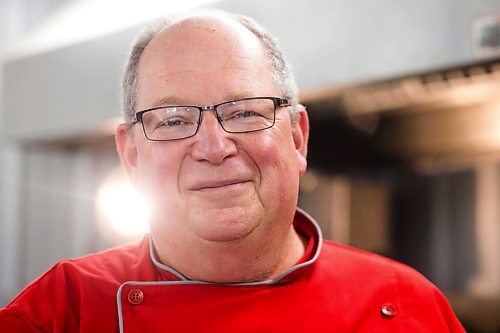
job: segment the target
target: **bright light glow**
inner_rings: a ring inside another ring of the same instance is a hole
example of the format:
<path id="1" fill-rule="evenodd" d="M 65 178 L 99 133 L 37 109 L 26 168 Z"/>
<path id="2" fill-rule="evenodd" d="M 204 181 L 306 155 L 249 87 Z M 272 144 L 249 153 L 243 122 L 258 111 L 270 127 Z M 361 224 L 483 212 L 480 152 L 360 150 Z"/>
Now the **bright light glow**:
<path id="1" fill-rule="evenodd" d="M 115 170 L 108 178 L 98 191 L 97 199 L 98 213 L 101 218 L 101 227 L 107 230 L 103 231 L 113 238 L 130 239 L 134 239 L 138 238 L 148 231 L 149 207 L 144 197 L 139 194 L 124 177 L 118 177 Z"/>
<path id="2" fill-rule="evenodd" d="M 143 24 L 161 16 L 217 2 L 213 0 L 185 0 L 181 1 L 173 0 L 169 1 L 165 0 L 75 0 L 62 5 L 19 42 L 8 52 L 7 57 L 12 58 L 27 56 L 94 38 Z"/>

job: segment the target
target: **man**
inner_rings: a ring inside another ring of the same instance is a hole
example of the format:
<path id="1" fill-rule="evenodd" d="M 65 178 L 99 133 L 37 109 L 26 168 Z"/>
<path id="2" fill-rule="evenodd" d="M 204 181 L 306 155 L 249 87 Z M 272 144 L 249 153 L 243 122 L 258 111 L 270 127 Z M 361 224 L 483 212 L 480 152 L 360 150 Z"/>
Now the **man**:
<path id="1" fill-rule="evenodd" d="M 300 176 L 305 173 L 308 133 L 308 118 L 304 109 L 297 101 L 297 90 L 288 65 L 271 37 L 251 20 L 221 12 L 204 12 L 181 18 L 145 31 L 133 46 L 124 78 L 124 105 L 126 122 L 118 127 L 116 134 L 117 149 L 123 165 L 133 184 L 147 196 L 152 206 L 151 233 L 142 242 L 73 260 L 62 261 L 29 286 L 0 313 L 0 328 L 18 332 L 305 332 L 464 332 L 442 294 L 429 282 L 410 268 L 383 258 L 321 240 L 319 228 L 306 213 L 296 209 Z"/>

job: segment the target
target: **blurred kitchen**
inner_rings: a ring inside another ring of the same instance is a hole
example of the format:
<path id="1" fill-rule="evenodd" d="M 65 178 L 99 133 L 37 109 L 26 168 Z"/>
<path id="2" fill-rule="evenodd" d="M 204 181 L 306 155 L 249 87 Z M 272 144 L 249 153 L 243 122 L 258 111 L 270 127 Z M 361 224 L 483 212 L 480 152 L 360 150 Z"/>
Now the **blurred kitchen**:
<path id="1" fill-rule="evenodd" d="M 119 82 L 128 47 L 140 25 L 162 14 L 207 5 L 251 15 L 278 37 L 295 70 L 303 104 L 308 107 L 312 131 L 309 150 L 309 172 L 302 178 L 300 204 L 320 222 L 326 238 L 388 256 L 413 266 L 443 290 L 469 332 L 500 333 L 500 121 L 500 0 L 311 0 L 307 1 L 263 0 L 187 1 L 131 0 L 0 0 L 0 277 L 0 307 L 6 304 L 20 289 L 60 259 L 79 256 L 138 238 L 147 230 L 144 221 L 146 208 L 124 179 L 114 147 L 114 126 L 121 120 Z"/>

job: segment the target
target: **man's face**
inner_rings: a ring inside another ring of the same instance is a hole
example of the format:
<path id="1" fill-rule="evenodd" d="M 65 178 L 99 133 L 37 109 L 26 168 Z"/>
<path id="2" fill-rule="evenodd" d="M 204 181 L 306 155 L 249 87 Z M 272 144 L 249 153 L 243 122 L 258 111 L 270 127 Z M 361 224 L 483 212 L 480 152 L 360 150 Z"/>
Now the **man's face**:
<path id="1" fill-rule="evenodd" d="M 306 170 L 307 118 L 304 112 L 297 124 L 292 124 L 286 106 L 276 110 L 276 123 L 272 128 L 252 133 L 227 133 L 222 128 L 211 111 L 202 112 L 203 119 L 197 134 L 190 138 L 164 142 L 154 142 L 146 139 L 140 123 L 127 130 L 123 125 L 117 132 L 118 150 L 132 181 L 151 201 L 153 208 L 151 228 L 156 240 L 161 242 L 174 239 L 181 244 L 194 238 L 215 242 L 224 242 L 255 238 L 270 237 L 290 227 L 297 201 L 299 176 Z M 209 105 L 245 97 L 273 96 L 282 97 L 274 81 L 260 41 L 243 27 L 231 21 L 204 17 L 184 22 L 157 35 L 144 51 L 139 66 L 137 110 L 163 105 Z"/>

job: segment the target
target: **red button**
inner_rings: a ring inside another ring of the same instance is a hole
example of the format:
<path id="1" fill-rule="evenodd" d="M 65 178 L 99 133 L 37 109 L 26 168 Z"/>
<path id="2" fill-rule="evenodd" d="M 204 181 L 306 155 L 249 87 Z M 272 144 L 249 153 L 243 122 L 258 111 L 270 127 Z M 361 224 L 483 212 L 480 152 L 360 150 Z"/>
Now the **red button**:
<path id="1" fill-rule="evenodd" d="M 381 314 L 385 317 L 390 318 L 395 316 L 397 312 L 395 306 L 389 303 L 386 303 L 382 305 L 381 310 Z"/>
<path id="2" fill-rule="evenodd" d="M 144 299 L 144 295 L 141 289 L 133 289 L 131 290 L 130 290 L 127 297 L 129 302 L 130 303 L 134 305 L 138 305 L 142 303 Z"/>

